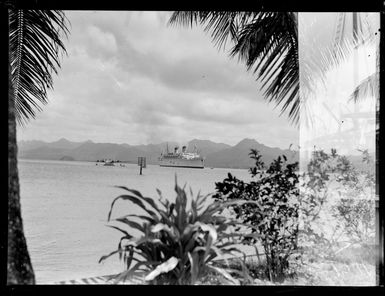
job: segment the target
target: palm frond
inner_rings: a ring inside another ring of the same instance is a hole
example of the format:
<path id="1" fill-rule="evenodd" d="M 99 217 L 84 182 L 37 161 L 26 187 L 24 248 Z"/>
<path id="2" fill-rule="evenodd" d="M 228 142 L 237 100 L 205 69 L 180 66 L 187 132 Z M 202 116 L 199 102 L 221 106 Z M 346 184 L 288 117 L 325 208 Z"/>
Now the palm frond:
<path id="1" fill-rule="evenodd" d="M 63 12 L 58 10 L 18 10 L 10 9 L 9 18 L 10 30 L 9 35 L 11 72 L 14 89 L 17 122 L 23 126 L 30 119 L 35 117 L 36 112 L 41 110 L 40 104 L 44 104 L 48 103 L 47 90 L 53 88 L 52 72 L 57 73 L 58 68 L 60 68 L 60 55 L 66 52 L 64 44 L 61 39 L 63 35 L 67 37 L 69 31 L 67 26 L 68 21 Z"/>
<path id="2" fill-rule="evenodd" d="M 300 73 L 297 23 L 297 14 L 290 12 L 275 12 L 205 11 L 178 11 L 173 13 L 170 19 L 170 24 L 177 24 L 185 26 L 202 25 L 206 32 L 210 32 L 213 42 L 220 48 L 225 46 L 229 38 L 234 45 L 230 53 L 232 57 L 236 56 L 245 63 L 248 70 L 253 70 L 253 72 L 262 83 L 262 87 L 266 100 L 281 108 L 281 114 L 286 113 L 293 124 L 298 125 L 300 112 L 309 108 L 300 108 L 300 104 L 308 103 L 304 100 L 300 103 L 300 97 L 307 99 L 321 81 L 325 83 L 327 73 L 331 70 L 347 60 L 353 50 L 359 46 L 374 42 L 375 39 L 369 23 L 361 22 L 355 36 L 343 36 L 339 43 L 334 43 L 321 48 L 315 38 L 307 37 L 306 43 L 301 45 L 301 73 Z M 305 114 L 305 118 L 310 118 L 311 114 Z"/>
<path id="3" fill-rule="evenodd" d="M 306 41 L 302 41 L 301 56 L 302 60 L 301 67 L 301 86 L 304 92 L 310 92 L 315 89 L 318 82 L 322 82 L 323 87 L 327 87 L 326 81 L 326 77 L 329 71 L 336 68 L 346 61 L 356 49 L 362 46 L 376 44 L 376 38 L 372 26 L 366 19 L 358 18 L 360 22 L 356 34 L 346 34 L 342 36 L 342 40 L 338 42 L 332 42 L 329 44 L 321 47 L 315 37 L 307 36 Z M 310 28 L 303 28 L 303 30 L 313 30 Z M 310 35 L 308 32 L 306 35 Z"/>
<path id="4" fill-rule="evenodd" d="M 376 72 L 359 82 L 361 83 L 356 87 L 354 91 L 350 96 L 350 100 L 357 102 L 365 98 L 370 97 L 379 98 L 379 74 L 380 73 Z"/>
<path id="5" fill-rule="evenodd" d="M 238 55 L 239 59 L 245 62 L 248 70 L 253 69 L 253 72 L 257 74 L 262 83 L 265 98 L 270 102 L 274 102 L 277 106 L 281 106 L 281 114 L 288 111 L 288 118 L 297 125 L 299 117 L 299 76 L 297 22 L 295 13 L 290 13 L 267 12 L 260 13 L 248 24 L 244 26 L 239 35 L 238 41 L 232 50 L 231 55 L 234 56 Z"/>
<path id="6" fill-rule="evenodd" d="M 267 12 L 212 11 L 176 11 L 170 18 L 170 24 L 177 24 L 188 26 L 199 24 L 203 26 L 206 32 L 210 32 L 213 42 L 220 48 L 224 47 L 229 39 L 234 43 L 230 56 L 238 56 L 240 60 L 244 61 L 248 70 L 252 70 L 263 83 L 264 95 L 267 100 L 281 106 L 281 114 L 287 111 L 289 117 L 294 123 L 298 123 L 299 113 L 299 77 L 298 54 L 297 25 L 297 19 L 295 13 Z"/>
<path id="7" fill-rule="evenodd" d="M 238 39 L 239 30 L 248 22 L 256 16 L 258 12 L 223 11 L 175 11 L 170 18 L 169 24 L 174 25 L 179 25 L 192 27 L 194 25 L 202 25 L 207 33 L 211 31 L 211 36 L 215 44 L 219 49 L 224 48 L 229 38 L 232 42 L 236 42 Z"/>

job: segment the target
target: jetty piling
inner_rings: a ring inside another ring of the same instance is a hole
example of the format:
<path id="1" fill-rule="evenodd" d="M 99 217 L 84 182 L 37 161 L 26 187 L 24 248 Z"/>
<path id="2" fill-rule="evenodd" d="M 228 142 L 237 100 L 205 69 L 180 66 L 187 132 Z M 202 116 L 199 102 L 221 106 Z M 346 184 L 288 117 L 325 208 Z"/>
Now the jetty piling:
<path id="1" fill-rule="evenodd" d="M 142 175 L 142 168 L 146 168 L 146 157 L 138 157 L 138 165 L 140 168 L 140 175 Z"/>

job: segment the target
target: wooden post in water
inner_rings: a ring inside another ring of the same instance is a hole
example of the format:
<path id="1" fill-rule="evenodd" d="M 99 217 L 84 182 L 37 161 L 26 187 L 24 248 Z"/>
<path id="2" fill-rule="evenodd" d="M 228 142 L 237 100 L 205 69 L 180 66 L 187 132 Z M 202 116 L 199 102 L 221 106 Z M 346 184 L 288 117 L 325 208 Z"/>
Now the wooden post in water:
<path id="1" fill-rule="evenodd" d="M 146 157 L 138 157 L 138 166 L 140 166 L 140 175 L 142 175 L 142 168 L 146 168 Z"/>

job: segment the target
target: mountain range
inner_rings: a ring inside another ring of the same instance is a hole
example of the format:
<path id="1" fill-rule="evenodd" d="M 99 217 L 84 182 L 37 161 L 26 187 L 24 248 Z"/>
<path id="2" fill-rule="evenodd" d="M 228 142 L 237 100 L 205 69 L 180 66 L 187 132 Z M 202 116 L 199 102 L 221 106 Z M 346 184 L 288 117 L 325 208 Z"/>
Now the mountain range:
<path id="1" fill-rule="evenodd" d="M 72 142 L 63 138 L 54 142 L 47 142 L 34 140 L 30 141 L 18 141 L 18 157 L 25 159 L 60 160 L 95 161 L 105 159 L 110 159 L 133 163 L 136 163 L 139 156 L 145 156 L 148 164 L 157 164 L 158 158 L 162 151 L 166 151 L 167 144 L 170 151 L 178 144 L 175 142 L 165 142 L 157 144 L 139 145 L 104 143 L 95 143 L 89 140 L 84 142 Z M 285 154 L 289 161 L 298 161 L 299 156 L 298 151 L 285 150 L 269 147 L 262 144 L 253 139 L 244 139 L 234 146 L 222 143 L 217 143 L 207 140 L 193 139 L 187 143 L 187 151 L 190 152 L 196 147 L 198 151 L 205 159 L 205 167 L 230 168 L 249 168 L 255 163 L 249 156 L 250 149 L 256 149 L 260 151 L 262 155 L 262 160 L 268 165 L 279 155 Z"/>

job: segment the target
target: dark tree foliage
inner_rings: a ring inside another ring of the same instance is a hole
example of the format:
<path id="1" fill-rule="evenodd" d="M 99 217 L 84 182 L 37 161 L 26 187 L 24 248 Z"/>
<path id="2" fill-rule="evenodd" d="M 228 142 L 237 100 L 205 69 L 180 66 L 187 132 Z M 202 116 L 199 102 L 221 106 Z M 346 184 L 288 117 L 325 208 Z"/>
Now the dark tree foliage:
<path id="1" fill-rule="evenodd" d="M 216 182 L 216 191 L 214 198 L 219 201 L 226 201 L 235 199 L 252 200 L 257 201 L 260 206 L 250 204 L 231 207 L 237 218 L 241 219 L 243 223 L 254 226 L 251 231 L 256 235 L 253 237 L 245 238 L 244 243 L 251 244 L 262 243 L 266 257 L 266 274 L 272 281 L 282 281 L 289 266 L 290 257 L 296 254 L 298 234 L 299 229 L 298 224 L 299 213 L 298 200 L 299 193 L 298 162 L 287 164 L 287 160 L 285 156 L 280 156 L 270 164 L 270 166 L 266 169 L 257 150 L 252 149 L 249 155 L 255 160 L 255 165 L 249 171 L 252 176 L 255 180 L 248 183 L 238 179 L 229 173 L 227 178 L 220 182 Z"/>

